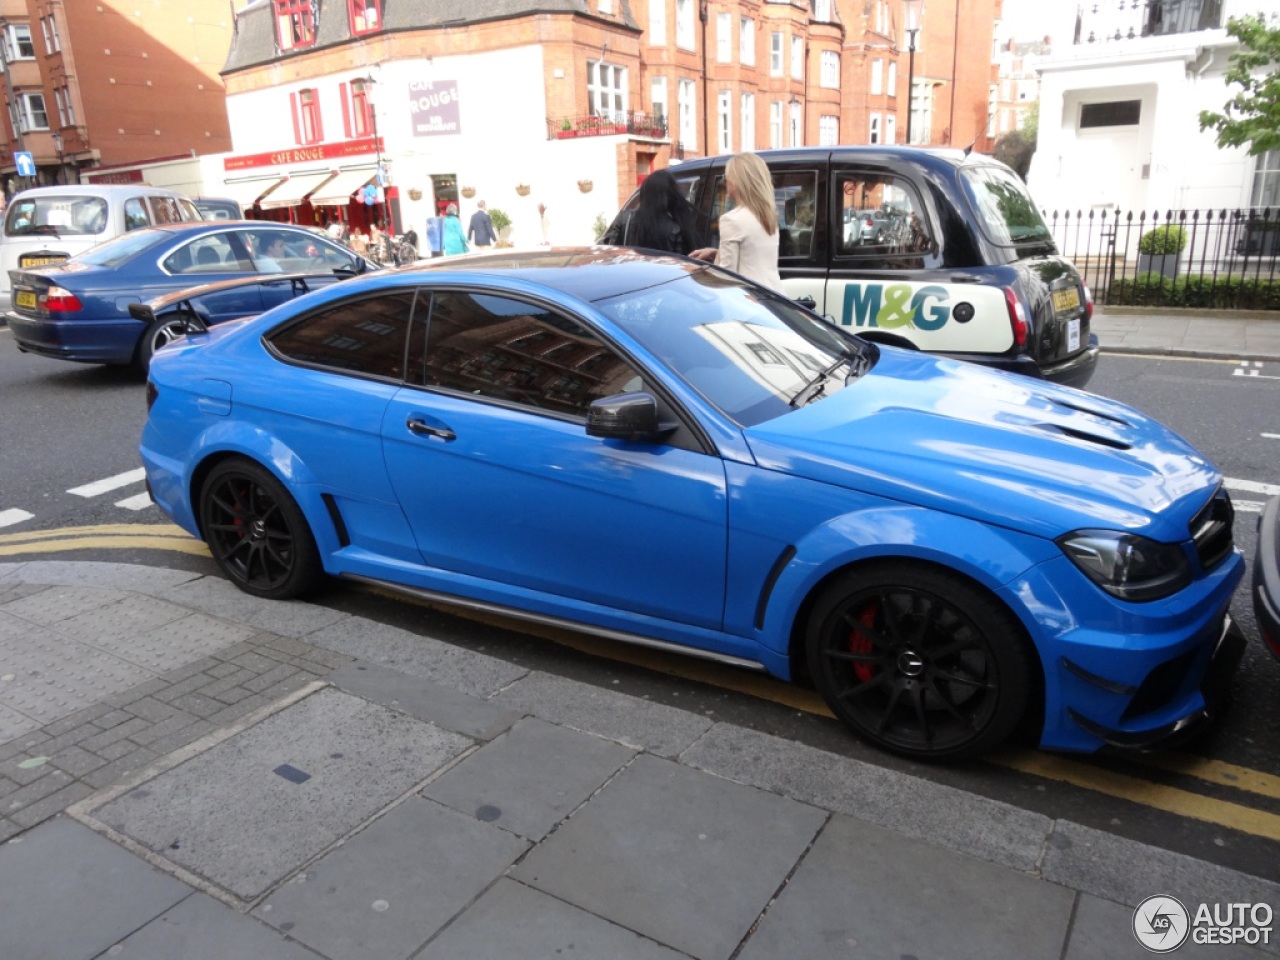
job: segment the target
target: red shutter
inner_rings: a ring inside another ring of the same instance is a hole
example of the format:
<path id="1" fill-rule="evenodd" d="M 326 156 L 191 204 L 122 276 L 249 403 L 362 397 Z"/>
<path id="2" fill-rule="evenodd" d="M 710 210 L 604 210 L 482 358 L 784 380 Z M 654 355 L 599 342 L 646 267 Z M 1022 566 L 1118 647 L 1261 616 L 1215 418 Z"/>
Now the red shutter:
<path id="1" fill-rule="evenodd" d="M 292 119 L 293 129 L 296 144 L 301 145 L 303 144 L 300 124 L 299 113 L 300 108 L 297 93 L 290 93 L 290 110 Z"/>
<path id="2" fill-rule="evenodd" d="M 351 105 L 349 99 L 349 91 L 348 84 L 344 82 L 339 84 L 344 133 L 345 138 L 349 140 L 353 138 L 353 132 L 351 120 Z"/>

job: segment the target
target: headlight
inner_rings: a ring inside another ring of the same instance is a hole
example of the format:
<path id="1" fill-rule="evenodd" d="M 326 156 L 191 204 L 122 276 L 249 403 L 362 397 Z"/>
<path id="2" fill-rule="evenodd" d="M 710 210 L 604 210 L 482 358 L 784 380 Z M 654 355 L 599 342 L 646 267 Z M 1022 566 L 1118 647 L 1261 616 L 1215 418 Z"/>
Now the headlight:
<path id="1" fill-rule="evenodd" d="M 1159 599 L 1175 593 L 1191 582 L 1190 566 L 1181 545 L 1156 542 L 1143 536 L 1104 530 L 1081 530 L 1062 537 L 1057 542 L 1074 564 L 1103 589 L 1121 599 L 1138 602 Z"/>

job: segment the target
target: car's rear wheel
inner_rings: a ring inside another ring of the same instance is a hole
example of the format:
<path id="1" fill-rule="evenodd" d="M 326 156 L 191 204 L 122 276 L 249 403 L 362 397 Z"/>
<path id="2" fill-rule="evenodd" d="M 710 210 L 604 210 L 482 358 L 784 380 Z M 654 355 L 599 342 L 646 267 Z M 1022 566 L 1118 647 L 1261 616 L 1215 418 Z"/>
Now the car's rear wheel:
<path id="1" fill-rule="evenodd" d="M 174 317 L 167 318 L 161 317 L 148 326 L 138 346 L 136 364 L 145 373 L 149 368 L 152 358 L 157 351 L 185 334 L 185 325 L 183 321 Z"/>
<path id="2" fill-rule="evenodd" d="M 201 530 L 217 564 L 234 584 L 247 593 L 273 600 L 300 596 L 316 587 L 324 575 L 319 553 L 304 514 L 282 484 L 269 471 L 250 461 L 236 458 L 217 465 L 203 482 L 200 495 Z"/>
<path id="3" fill-rule="evenodd" d="M 1033 685 L 1032 652 L 1024 630 L 1011 613 L 977 586 L 943 569 L 911 562 L 891 562 L 847 573 L 827 587 L 816 603 L 807 628 L 808 665 L 815 684 L 836 716 L 860 735 L 888 751 L 918 759 L 952 760 L 979 755 L 995 747 L 1011 735 L 1028 706 Z"/>

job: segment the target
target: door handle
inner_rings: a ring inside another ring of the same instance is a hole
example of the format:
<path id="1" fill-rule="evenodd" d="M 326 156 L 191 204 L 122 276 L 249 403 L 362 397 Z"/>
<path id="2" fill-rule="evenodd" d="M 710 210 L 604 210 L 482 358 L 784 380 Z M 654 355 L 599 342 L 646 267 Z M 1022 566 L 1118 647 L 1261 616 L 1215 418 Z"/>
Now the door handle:
<path id="1" fill-rule="evenodd" d="M 406 427 L 415 434 L 436 437 L 446 441 L 452 441 L 456 439 L 456 433 L 447 427 L 439 427 L 429 424 L 421 418 L 411 417 L 406 420 Z"/>

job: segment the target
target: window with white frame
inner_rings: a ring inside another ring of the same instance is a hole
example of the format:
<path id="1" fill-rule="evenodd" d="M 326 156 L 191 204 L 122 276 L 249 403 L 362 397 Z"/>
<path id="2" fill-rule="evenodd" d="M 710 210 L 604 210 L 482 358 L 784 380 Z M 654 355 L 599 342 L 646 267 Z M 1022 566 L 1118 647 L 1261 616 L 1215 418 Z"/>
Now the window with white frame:
<path id="1" fill-rule="evenodd" d="M 606 14 L 612 14 L 612 0 L 597 0 L 597 9 L 599 13 Z"/>
<path id="2" fill-rule="evenodd" d="M 352 33 L 358 35 L 368 34 L 380 30 L 383 22 L 381 9 L 383 0 L 348 0 L 349 14 Z"/>
<path id="3" fill-rule="evenodd" d="M 770 101 L 770 125 L 769 129 L 770 139 L 770 147 L 776 149 L 783 146 L 783 108 L 784 104 L 780 101 Z"/>
<path id="4" fill-rule="evenodd" d="M 312 46 L 315 40 L 314 25 L 314 8 L 310 0 L 274 0 L 274 8 L 276 24 L 277 46 L 282 51 Z"/>
<path id="5" fill-rule="evenodd" d="M 55 87 L 55 102 L 59 119 L 59 126 L 68 127 L 77 125 L 69 89 L 65 86 Z"/>
<path id="6" fill-rule="evenodd" d="M 649 0 L 648 44 L 656 46 L 667 46 L 667 0 Z"/>
<path id="7" fill-rule="evenodd" d="M 988 123 L 986 129 L 986 135 L 990 137 L 996 134 L 997 117 L 999 112 L 998 105 L 998 92 L 996 84 L 989 84 L 988 105 Z"/>
<path id="8" fill-rule="evenodd" d="M 910 144 L 930 144 L 932 137 L 931 131 L 932 109 L 932 81 L 916 79 L 914 82 L 910 100 L 911 111 L 910 126 Z"/>
<path id="9" fill-rule="evenodd" d="M 744 65 L 755 65 L 755 20 L 743 16 L 740 21 L 739 42 L 739 60 Z"/>
<path id="10" fill-rule="evenodd" d="M 733 18 L 732 13 L 717 13 L 716 24 L 717 60 L 721 63 L 732 63 L 732 48 L 733 44 L 732 25 Z"/>
<path id="11" fill-rule="evenodd" d="M 651 112 L 655 121 L 667 123 L 669 114 L 668 86 L 666 77 L 651 77 L 650 88 Z"/>
<path id="12" fill-rule="evenodd" d="M 588 61 L 588 104 L 590 112 L 594 115 L 616 120 L 625 120 L 627 97 L 627 72 L 625 67 L 600 61 Z"/>
<path id="13" fill-rule="evenodd" d="M 695 50 L 694 7 L 694 0 L 676 0 L 676 46 L 681 49 L 690 50 Z"/>
<path id="14" fill-rule="evenodd" d="M 885 116 L 884 139 L 884 143 L 888 145 L 892 145 L 896 143 L 896 114 L 890 113 Z"/>
<path id="15" fill-rule="evenodd" d="M 755 148 L 755 95 L 750 93 L 742 93 L 740 104 L 740 150 L 744 152 L 752 152 Z"/>
<path id="16" fill-rule="evenodd" d="M 887 92 L 889 96 L 896 96 L 897 92 L 897 65 L 896 61 L 890 61 L 888 67 L 888 71 Z"/>
<path id="17" fill-rule="evenodd" d="M 46 46 L 46 51 L 52 53 L 60 51 L 60 40 L 58 32 L 57 23 L 54 16 L 51 12 L 49 15 L 40 18 L 41 27 Z"/>
<path id="18" fill-rule="evenodd" d="M 722 154 L 732 151 L 732 120 L 731 97 L 730 91 L 721 91 L 718 96 L 717 127 L 719 150 Z"/>
<path id="19" fill-rule="evenodd" d="M 696 86 L 694 80 L 680 79 L 678 83 L 679 139 L 687 149 L 696 149 L 697 144 L 696 135 Z"/>
<path id="20" fill-rule="evenodd" d="M 795 79 L 804 79 L 805 73 L 805 46 L 804 39 L 798 35 L 791 38 L 791 76 Z"/>
<path id="21" fill-rule="evenodd" d="M 790 109 L 790 146 L 797 147 L 802 145 L 804 136 L 802 117 L 801 104 L 797 101 L 789 103 Z"/>
<path id="22" fill-rule="evenodd" d="M 820 86 L 833 89 L 840 89 L 840 60 L 839 53 L 835 51 L 822 51 L 820 61 Z"/>
<path id="23" fill-rule="evenodd" d="M 1250 206 L 1256 209 L 1280 206 L 1280 150 L 1272 150 L 1257 156 L 1250 196 Z"/>
<path id="24" fill-rule="evenodd" d="M 875 10 L 873 11 L 874 23 L 874 31 L 888 37 L 890 28 L 889 21 L 888 0 L 874 0 L 875 4 Z"/>
<path id="25" fill-rule="evenodd" d="M 884 77 L 884 60 L 876 58 L 871 61 L 870 88 L 870 94 L 875 95 L 879 95 L 883 93 L 884 89 L 883 83 Z"/>
<path id="26" fill-rule="evenodd" d="M 833 146 L 839 144 L 839 118 L 834 115 L 821 115 L 819 122 L 819 144 L 823 146 Z"/>
<path id="27" fill-rule="evenodd" d="M 882 142 L 881 122 L 882 122 L 881 114 L 872 112 L 869 116 L 869 121 L 868 142 L 871 144 L 878 144 Z"/>
<path id="28" fill-rule="evenodd" d="M 48 117 L 43 95 L 38 93 L 22 93 L 15 96 L 15 111 L 18 128 L 23 132 L 48 129 Z"/>
<path id="29" fill-rule="evenodd" d="M 829 23 L 834 22 L 832 0 L 815 0 L 813 5 L 814 15 L 814 19 L 820 22 Z"/>
<path id="30" fill-rule="evenodd" d="M 783 76 L 783 47 L 784 35 L 779 32 L 772 32 L 770 35 L 770 74 L 773 76 Z"/>
<path id="31" fill-rule="evenodd" d="M 35 55 L 34 45 L 29 25 L 16 23 L 6 25 L 4 29 L 4 36 L 5 56 L 7 61 L 11 62 L 16 60 L 33 59 Z"/>

